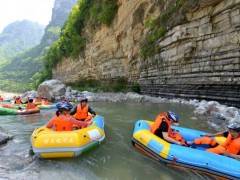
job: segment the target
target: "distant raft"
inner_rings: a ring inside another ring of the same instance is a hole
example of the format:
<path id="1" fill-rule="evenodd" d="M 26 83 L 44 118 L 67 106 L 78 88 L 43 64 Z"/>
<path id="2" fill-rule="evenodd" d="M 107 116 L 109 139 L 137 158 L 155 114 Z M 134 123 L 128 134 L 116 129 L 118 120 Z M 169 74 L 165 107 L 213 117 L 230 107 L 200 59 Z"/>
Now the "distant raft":
<path id="1" fill-rule="evenodd" d="M 40 110 L 38 108 L 29 110 L 23 109 L 24 110 L 20 110 L 13 108 L 8 108 L 0 107 L 0 115 L 22 115 L 35 114 L 40 112 Z"/>
<path id="2" fill-rule="evenodd" d="M 56 104 L 50 104 L 48 105 L 38 105 L 39 109 L 43 110 L 52 109 L 56 109 Z"/>
<path id="3" fill-rule="evenodd" d="M 14 109 L 24 108 L 23 109 L 26 107 L 26 104 L 18 104 L 20 105 L 16 104 L 0 104 L 0 107 Z M 36 106 L 41 110 L 54 109 L 56 109 L 56 104 L 42 105 L 40 104 Z"/>
<path id="4" fill-rule="evenodd" d="M 142 120 L 138 120 L 135 124 L 132 140 L 134 147 L 135 147 L 146 155 L 160 162 L 165 162 L 165 163 L 197 170 L 217 176 L 226 178 L 231 179 L 240 179 L 240 161 L 232 158 L 221 155 L 214 154 L 204 150 L 208 147 L 199 147 L 191 148 L 169 143 L 150 132 L 150 124 L 153 122 Z M 192 141 L 197 138 L 208 133 L 200 131 L 186 128 L 178 127 L 171 127 L 180 132 L 183 137 L 188 141 Z M 215 137 L 215 140 L 220 144 L 225 141 L 225 137 Z"/>
<path id="5" fill-rule="evenodd" d="M 65 158 L 78 156 L 84 152 L 89 150 L 98 145 L 103 141 L 105 137 L 104 128 L 104 117 L 97 115 L 93 120 L 93 124 L 86 128 L 81 129 L 72 131 L 60 131 L 62 132 L 52 130 L 45 127 L 41 127 L 35 130 L 32 135 L 31 138 L 32 149 L 34 153 L 38 156 L 42 158 Z"/>

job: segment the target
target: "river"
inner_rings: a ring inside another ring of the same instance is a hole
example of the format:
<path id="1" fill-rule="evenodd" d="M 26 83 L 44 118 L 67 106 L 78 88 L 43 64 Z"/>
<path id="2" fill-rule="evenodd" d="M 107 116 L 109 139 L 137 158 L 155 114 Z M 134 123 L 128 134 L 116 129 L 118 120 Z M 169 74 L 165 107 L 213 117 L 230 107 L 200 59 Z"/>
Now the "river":
<path id="1" fill-rule="evenodd" d="M 105 117 L 105 124 L 106 138 L 104 143 L 86 154 L 73 159 L 46 160 L 34 158 L 29 155 L 30 143 L 30 137 L 33 130 L 38 127 L 46 123 L 54 114 L 53 110 L 42 111 L 40 115 L 22 116 L 0 116 L 0 126 L 14 136 L 14 139 L 5 146 L 0 148 L 0 179 L 30 179 L 55 180 L 82 179 L 127 180 L 150 180 L 161 179 L 165 180 L 196 179 L 211 179 L 211 177 L 188 170 L 176 169 L 157 162 L 143 155 L 134 149 L 131 144 L 131 139 L 134 122 L 138 119 L 152 119 L 161 111 L 171 110 L 177 112 L 181 118 L 181 125 L 186 127 L 195 128 L 203 130 L 214 131 L 207 125 L 206 121 L 197 117 L 193 114 L 193 107 L 188 105 L 164 103 L 160 104 L 115 103 L 101 103 L 91 103 L 91 106 L 95 109 L 97 113 Z"/>

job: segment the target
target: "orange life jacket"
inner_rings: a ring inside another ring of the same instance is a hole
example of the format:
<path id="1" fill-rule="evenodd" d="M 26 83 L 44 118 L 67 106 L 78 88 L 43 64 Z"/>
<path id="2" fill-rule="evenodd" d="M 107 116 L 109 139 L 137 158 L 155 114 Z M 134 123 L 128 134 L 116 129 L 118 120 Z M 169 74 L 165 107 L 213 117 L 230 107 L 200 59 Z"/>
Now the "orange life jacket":
<path id="1" fill-rule="evenodd" d="M 73 129 L 73 123 L 72 123 L 67 119 L 70 117 L 63 115 L 59 115 L 61 116 L 56 116 L 52 119 L 52 123 L 55 131 L 72 131 Z"/>
<path id="2" fill-rule="evenodd" d="M 47 100 L 43 100 L 41 101 L 42 105 L 49 105 L 49 101 Z"/>
<path id="3" fill-rule="evenodd" d="M 222 145 L 218 145 L 217 147 L 213 148 L 206 149 L 210 152 L 218 154 L 224 154 L 226 152 L 232 154 L 238 155 L 240 151 L 240 135 L 236 138 L 234 140 L 231 134 L 231 133 L 229 133 L 226 140 Z"/>
<path id="4" fill-rule="evenodd" d="M 217 143 L 214 138 L 209 137 L 205 136 L 205 137 L 198 138 L 194 140 L 194 144 L 199 145 L 203 144 L 212 146 L 212 147 L 217 145 Z"/>
<path id="5" fill-rule="evenodd" d="M 37 108 L 37 106 L 33 103 L 27 103 L 26 108 L 28 110 Z"/>
<path id="6" fill-rule="evenodd" d="M 233 154 L 238 154 L 240 151 L 240 134 L 237 138 L 233 139 L 233 138 L 231 134 L 232 133 L 229 133 L 226 140 L 222 145 L 226 150 L 226 152 Z"/>
<path id="7" fill-rule="evenodd" d="M 160 127 L 161 123 L 164 121 L 167 123 L 168 127 L 168 136 L 176 140 L 177 141 L 184 143 L 185 143 L 185 141 L 181 135 L 177 132 L 172 129 L 171 126 L 171 121 L 168 117 L 166 112 L 162 113 L 160 113 L 157 117 L 155 121 L 151 126 L 150 128 L 151 132 L 155 134 L 156 130 Z"/>
<path id="8" fill-rule="evenodd" d="M 88 121 L 86 120 L 91 120 L 92 118 L 92 116 L 88 114 L 89 109 L 88 105 L 82 108 L 80 104 L 77 106 L 77 110 L 74 116 L 75 119 L 80 120 L 84 120 Z"/>
<path id="9" fill-rule="evenodd" d="M 39 98 L 35 98 L 33 102 L 36 104 L 41 104 L 42 102 L 43 101 Z"/>
<path id="10" fill-rule="evenodd" d="M 22 104 L 22 103 L 21 99 L 16 99 L 15 102 L 15 104 Z"/>

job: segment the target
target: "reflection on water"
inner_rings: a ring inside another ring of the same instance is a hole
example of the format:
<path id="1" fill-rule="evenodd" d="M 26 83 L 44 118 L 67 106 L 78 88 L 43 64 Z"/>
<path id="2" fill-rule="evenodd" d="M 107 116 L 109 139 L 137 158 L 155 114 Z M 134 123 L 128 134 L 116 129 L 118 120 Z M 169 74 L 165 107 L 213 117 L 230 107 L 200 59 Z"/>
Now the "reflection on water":
<path id="1" fill-rule="evenodd" d="M 5 146 L 0 149 L 0 177 L 8 179 L 64 179 L 103 179 L 110 180 L 114 179 L 135 180 L 149 180 L 162 179 L 166 180 L 187 179 L 210 179 L 206 176 L 189 170 L 184 170 L 173 168 L 157 162 L 141 154 L 132 147 L 131 142 L 132 131 L 134 123 L 137 119 L 153 119 L 161 111 L 171 110 L 177 112 L 181 118 L 181 125 L 192 128 L 210 130 L 204 120 L 194 117 L 192 112 L 193 108 L 189 106 L 178 104 L 148 104 L 114 103 L 93 103 L 92 105 L 98 114 L 104 115 L 105 119 L 106 140 L 102 145 L 91 151 L 77 158 L 73 159 L 45 160 L 33 159 L 28 153 L 30 146 L 30 137 L 32 132 L 35 128 L 43 125 L 54 115 L 55 111 L 42 111 L 40 115 L 22 116 L 4 116 L 0 117 L 1 122 L 0 126 L 7 130 L 10 134 L 14 135 L 14 139 Z"/>

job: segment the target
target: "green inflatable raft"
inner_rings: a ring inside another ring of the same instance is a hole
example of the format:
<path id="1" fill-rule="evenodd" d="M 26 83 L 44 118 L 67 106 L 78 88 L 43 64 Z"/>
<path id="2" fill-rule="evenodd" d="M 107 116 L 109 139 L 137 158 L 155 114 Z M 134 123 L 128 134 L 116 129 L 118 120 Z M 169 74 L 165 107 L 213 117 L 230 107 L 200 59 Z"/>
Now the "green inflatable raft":
<path id="1" fill-rule="evenodd" d="M 37 108 L 38 109 L 27 110 L 23 109 L 25 110 L 20 110 L 12 108 L 8 108 L 0 107 L 0 115 L 22 115 L 33 114 L 38 113 L 41 111 Z"/>

